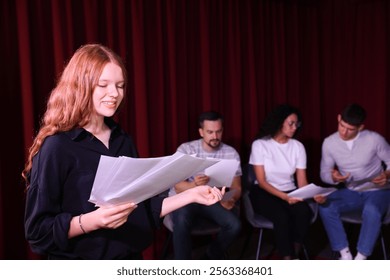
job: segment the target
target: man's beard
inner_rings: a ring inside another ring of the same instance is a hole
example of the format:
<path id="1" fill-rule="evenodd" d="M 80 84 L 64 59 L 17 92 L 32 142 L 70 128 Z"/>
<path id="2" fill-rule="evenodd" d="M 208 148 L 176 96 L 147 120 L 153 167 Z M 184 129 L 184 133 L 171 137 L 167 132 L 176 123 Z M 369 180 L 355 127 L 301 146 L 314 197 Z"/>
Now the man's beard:
<path id="1" fill-rule="evenodd" d="M 220 146 L 221 142 L 219 139 L 213 139 L 208 142 L 205 143 L 210 147 L 214 149 L 218 148 Z"/>

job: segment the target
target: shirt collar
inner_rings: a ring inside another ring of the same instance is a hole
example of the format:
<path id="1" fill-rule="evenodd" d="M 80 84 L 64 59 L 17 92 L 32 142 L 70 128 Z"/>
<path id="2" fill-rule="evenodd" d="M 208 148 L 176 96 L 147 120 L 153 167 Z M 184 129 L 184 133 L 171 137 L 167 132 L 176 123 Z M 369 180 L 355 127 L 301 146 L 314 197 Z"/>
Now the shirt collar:
<path id="1" fill-rule="evenodd" d="M 83 128 L 82 127 L 78 127 L 66 132 L 65 133 L 74 141 L 84 138 L 88 136 L 92 136 L 92 134 Z M 106 125 L 111 129 L 111 137 L 114 137 L 119 134 L 124 134 L 123 130 L 121 128 L 118 123 L 116 123 L 113 119 L 109 118 L 105 118 L 104 120 Z"/>

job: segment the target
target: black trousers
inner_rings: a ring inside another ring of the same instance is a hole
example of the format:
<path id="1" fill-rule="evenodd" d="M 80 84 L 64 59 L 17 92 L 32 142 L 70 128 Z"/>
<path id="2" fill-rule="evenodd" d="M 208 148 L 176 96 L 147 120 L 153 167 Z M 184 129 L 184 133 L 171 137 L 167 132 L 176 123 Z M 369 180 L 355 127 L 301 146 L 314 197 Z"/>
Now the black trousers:
<path id="1" fill-rule="evenodd" d="M 276 247 L 280 255 L 284 257 L 285 256 L 297 257 L 294 251 L 295 244 L 303 244 L 308 232 L 311 220 L 313 214 L 308 204 L 304 201 L 291 205 L 285 201 L 269 193 L 262 189 L 257 185 L 254 185 L 250 191 L 250 198 L 255 212 L 267 218 L 273 222 Z"/>

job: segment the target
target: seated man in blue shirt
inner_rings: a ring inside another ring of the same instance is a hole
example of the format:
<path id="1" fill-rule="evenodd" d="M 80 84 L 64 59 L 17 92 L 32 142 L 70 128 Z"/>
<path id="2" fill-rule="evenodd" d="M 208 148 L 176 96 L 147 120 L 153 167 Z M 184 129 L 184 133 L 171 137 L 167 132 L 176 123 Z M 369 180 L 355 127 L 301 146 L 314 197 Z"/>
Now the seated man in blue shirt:
<path id="1" fill-rule="evenodd" d="M 210 219 L 221 227 L 220 231 L 214 240 L 208 247 L 206 254 L 203 258 L 210 259 L 222 259 L 226 257 L 226 251 L 239 234 L 241 229 L 241 223 L 237 214 L 234 210 L 237 202 L 241 195 L 241 178 L 242 172 L 239 164 L 232 181 L 231 186 L 225 186 L 235 193 L 229 200 L 224 200 L 211 206 L 201 206 L 194 204 L 190 204 L 171 213 L 173 224 L 173 237 L 174 255 L 175 259 L 191 259 L 192 246 L 190 233 L 195 217 L 201 217 Z M 203 158 L 236 159 L 240 164 L 240 157 L 236 150 L 232 147 L 222 142 L 223 126 L 223 118 L 221 114 L 212 111 L 202 113 L 199 117 L 199 131 L 201 138 L 190 142 L 184 143 L 178 147 L 177 151 Z M 170 195 L 181 192 L 199 185 L 208 185 L 210 178 L 204 174 L 198 174 L 186 180 L 178 183 L 170 191 Z"/>
<path id="2" fill-rule="evenodd" d="M 356 104 L 350 104 L 338 116 L 338 130 L 324 140 L 322 148 L 321 171 L 320 175 L 323 182 L 335 185 L 343 182 L 346 187 L 338 190 L 327 197 L 326 202 L 320 205 L 319 211 L 333 251 L 340 251 L 341 259 L 349 260 L 353 258 L 349 248 L 347 237 L 339 214 L 354 211 L 361 211 L 362 221 L 355 259 L 365 259 L 371 255 L 380 231 L 382 219 L 388 209 L 390 202 L 390 185 L 388 181 L 390 177 L 390 147 L 386 140 L 376 132 L 364 129 L 365 111 L 362 107 Z M 387 168 L 383 171 L 383 163 Z"/>

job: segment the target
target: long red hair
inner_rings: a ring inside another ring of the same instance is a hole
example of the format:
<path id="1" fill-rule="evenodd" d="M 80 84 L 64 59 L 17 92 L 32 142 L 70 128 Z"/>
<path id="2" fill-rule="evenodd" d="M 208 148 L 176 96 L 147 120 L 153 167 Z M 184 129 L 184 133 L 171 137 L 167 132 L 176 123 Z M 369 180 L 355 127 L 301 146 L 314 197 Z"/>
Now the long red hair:
<path id="1" fill-rule="evenodd" d="M 77 50 L 69 61 L 59 79 L 56 86 L 52 91 L 48 100 L 46 111 L 42 119 L 40 128 L 30 148 L 27 160 L 22 175 L 29 186 L 29 176 L 32 166 L 32 162 L 33 158 L 39 151 L 46 138 L 59 132 L 68 131 L 77 127 L 83 127 L 90 121 L 90 117 L 93 110 L 92 95 L 104 68 L 107 63 L 111 62 L 121 67 L 126 86 L 127 80 L 126 69 L 120 57 L 110 49 L 104 46 L 97 44 L 89 44 L 81 47 Z"/>

